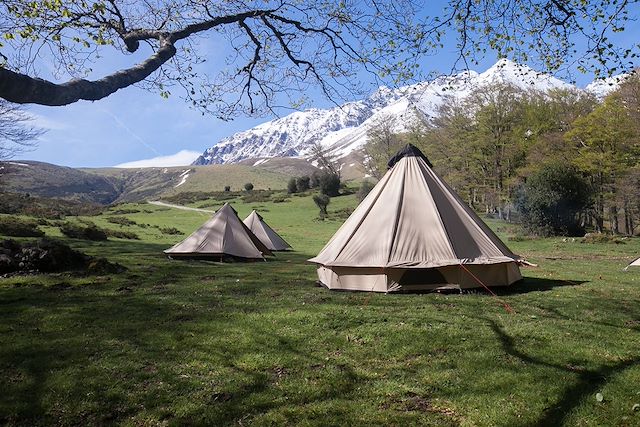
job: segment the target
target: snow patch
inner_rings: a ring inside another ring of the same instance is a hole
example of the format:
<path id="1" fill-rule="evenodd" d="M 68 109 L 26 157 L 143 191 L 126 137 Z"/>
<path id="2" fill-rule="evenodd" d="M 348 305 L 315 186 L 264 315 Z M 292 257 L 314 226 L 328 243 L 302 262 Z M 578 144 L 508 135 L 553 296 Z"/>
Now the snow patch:
<path id="1" fill-rule="evenodd" d="M 267 158 L 263 159 L 260 159 L 255 162 L 252 166 L 257 166 L 265 163 L 268 162 L 269 159 Z"/>
<path id="2" fill-rule="evenodd" d="M 7 161 L 8 164 L 20 166 L 26 166 L 28 167 L 29 165 L 24 163 L 14 162 L 9 161 L 8 163 Z"/>
<path id="3" fill-rule="evenodd" d="M 184 172 L 181 176 L 182 177 L 180 182 L 176 185 L 175 186 L 174 188 L 176 188 L 184 184 L 187 180 L 189 176 L 189 173 L 186 174 L 185 176 Z M 190 171 L 186 171 L 188 172 Z"/>

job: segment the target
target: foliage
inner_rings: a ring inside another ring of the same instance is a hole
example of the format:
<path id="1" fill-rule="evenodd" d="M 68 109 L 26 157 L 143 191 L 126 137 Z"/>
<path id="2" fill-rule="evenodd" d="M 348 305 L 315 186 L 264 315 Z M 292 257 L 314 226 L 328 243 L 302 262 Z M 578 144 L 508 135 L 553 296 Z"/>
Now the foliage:
<path id="1" fill-rule="evenodd" d="M 395 132 L 396 124 L 392 115 L 379 115 L 372 124 L 367 133 L 367 142 L 363 148 L 365 159 L 365 167 L 368 173 L 379 180 L 387 171 L 387 163 L 392 156 L 404 145 L 401 137 Z"/>
<path id="2" fill-rule="evenodd" d="M 0 217 L 0 235 L 16 237 L 42 237 L 45 233 L 38 228 L 38 223 L 32 220 L 24 220 L 19 218 L 7 216 Z"/>
<path id="3" fill-rule="evenodd" d="M 54 219 L 59 219 L 68 215 L 98 215 L 103 211 L 104 207 L 93 203 L 88 203 L 77 201 L 73 201 L 40 197 L 33 197 L 28 194 L 24 194 L 0 192 L 0 213 L 9 214 L 28 215 L 45 218 Z"/>
<path id="4" fill-rule="evenodd" d="M 363 180 L 357 192 L 357 198 L 359 202 L 362 202 L 370 192 L 375 186 L 372 182 L 366 179 L 364 180 Z"/>
<path id="5" fill-rule="evenodd" d="M 582 223 L 583 215 L 590 201 L 590 188 L 588 183 L 576 169 L 569 165 L 558 163 L 546 164 L 537 172 L 529 176 L 515 205 L 522 215 L 522 226 L 528 231 L 542 236 L 557 235 L 581 236 L 585 233 Z"/>
<path id="6" fill-rule="evenodd" d="M 136 221 L 131 220 L 126 217 L 120 216 L 112 216 L 114 217 L 109 217 L 108 216 L 107 221 L 114 224 L 118 224 L 122 226 L 130 226 L 137 225 Z"/>
<path id="7" fill-rule="evenodd" d="M 630 112 L 640 107 L 640 102 L 634 105 L 619 94 L 615 93 L 609 96 L 588 115 L 577 118 L 570 129 L 565 135 L 565 140 L 578 152 L 572 162 L 590 177 L 595 193 L 595 201 L 593 213 L 596 220 L 597 231 L 603 232 L 607 206 L 608 204 L 612 231 L 618 233 L 618 199 L 620 187 L 626 184 L 633 178 L 632 171 L 640 165 L 640 128 Z M 622 194 L 623 204 L 627 204 L 630 200 Z"/>
<path id="8" fill-rule="evenodd" d="M 297 192 L 303 192 L 309 189 L 310 187 L 310 178 L 311 177 L 307 176 L 296 177 L 296 186 Z"/>
<path id="9" fill-rule="evenodd" d="M 313 200 L 316 205 L 319 209 L 320 211 L 320 215 L 319 213 L 320 218 L 324 218 L 328 214 L 327 210 L 327 206 L 328 206 L 330 202 L 330 198 L 328 195 L 324 194 L 320 193 L 322 194 L 317 194 L 313 196 Z"/>
<path id="10" fill-rule="evenodd" d="M 311 188 L 311 177 L 307 176 L 302 176 L 300 177 L 293 177 L 288 181 L 287 186 L 287 191 L 289 194 L 300 193 L 305 191 Z"/>
<path id="11" fill-rule="evenodd" d="M 109 274 L 122 272 L 126 269 L 120 265 L 111 263 L 106 260 L 92 257 L 73 249 L 63 242 L 44 238 L 33 242 L 19 243 L 12 240 L 5 240 L 0 243 L 0 273 L 9 273 L 19 271 L 29 272 L 33 271 L 44 272 L 76 271 L 81 270 L 93 274 Z"/>
<path id="12" fill-rule="evenodd" d="M 70 222 L 66 222 L 59 227 L 61 232 L 68 237 L 79 239 L 90 240 L 96 241 L 107 240 L 107 235 L 104 230 L 100 229 L 94 224 L 85 225 L 77 224 Z"/>
<path id="13" fill-rule="evenodd" d="M 160 227 L 159 229 L 162 234 L 169 235 L 174 235 L 185 234 L 182 232 L 178 229 L 174 227 Z"/>
<path id="14" fill-rule="evenodd" d="M 339 175 L 331 173 L 325 173 L 320 176 L 319 181 L 319 185 L 318 187 L 321 193 L 330 197 L 334 197 L 339 195 L 340 187 L 340 179 Z"/>
<path id="15" fill-rule="evenodd" d="M 322 172 L 318 171 L 314 171 L 310 177 L 310 188 L 317 188 L 320 184 L 320 179 L 322 175 Z"/>
<path id="16" fill-rule="evenodd" d="M 157 90 L 162 97 L 170 96 L 173 87 L 180 88 L 188 103 L 227 120 L 241 113 L 258 114 L 272 111 L 282 96 L 295 106 L 305 102 L 298 95 L 315 86 L 329 99 L 343 99 L 360 89 L 356 76 L 363 70 L 379 77 L 407 79 L 415 74 L 415 62 L 426 40 L 415 17 L 421 6 L 412 0 L 379 1 L 373 14 L 370 5 L 353 2 L 338 3 L 310 0 L 299 2 L 206 2 L 198 1 L 178 3 L 163 0 L 137 4 L 119 0 L 64 2 L 11 0 L 0 4 L 0 34 L 6 47 L 2 56 L 8 66 L 0 69 L 0 79 L 10 82 L 0 87 L 0 96 L 13 102 L 64 105 L 82 99 L 98 100 L 135 83 Z M 36 55 L 28 52 L 46 49 L 59 75 L 83 78 L 106 51 L 143 54 L 143 61 L 131 68 L 116 71 L 95 81 L 73 80 L 62 86 L 34 78 L 42 64 Z M 224 47 L 227 57 L 215 57 L 216 62 L 230 67 L 204 67 L 207 50 L 197 41 L 206 36 Z M 138 47 L 150 45 L 149 53 Z"/>
<path id="17" fill-rule="evenodd" d="M 106 229 L 102 229 L 102 230 L 106 235 L 107 237 L 111 237 L 132 240 L 140 240 L 140 239 L 139 235 L 133 232 L 129 231 L 120 230 Z"/>
<path id="18" fill-rule="evenodd" d="M 287 192 L 290 194 L 297 193 L 298 191 L 298 189 L 296 179 L 295 177 L 291 177 L 287 184 Z"/>
<path id="19" fill-rule="evenodd" d="M 254 186 L 252 183 L 248 182 L 249 183 L 245 183 L 244 186 L 245 191 L 249 192 L 253 190 Z"/>
<path id="20" fill-rule="evenodd" d="M 581 243 L 596 244 L 625 244 L 624 240 L 617 236 L 605 233 L 587 233 L 581 241 Z"/>

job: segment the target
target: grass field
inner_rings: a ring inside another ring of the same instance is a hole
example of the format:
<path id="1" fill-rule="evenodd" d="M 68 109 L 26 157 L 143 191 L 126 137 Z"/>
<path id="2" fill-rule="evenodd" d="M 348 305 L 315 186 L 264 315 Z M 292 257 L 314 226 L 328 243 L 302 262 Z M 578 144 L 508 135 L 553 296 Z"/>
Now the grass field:
<path id="1" fill-rule="evenodd" d="M 121 215 L 139 224 L 121 227 L 139 234 L 141 241 L 114 239 L 103 243 L 66 239 L 73 247 L 127 266 L 128 272 L 112 276 L 36 275 L 0 279 L 0 425 L 282 425 L 587 426 L 640 426 L 640 376 L 640 269 L 626 272 L 621 269 L 640 252 L 640 239 L 628 239 L 622 244 L 591 244 L 559 238 L 508 242 L 514 227 L 493 221 L 489 223 L 512 249 L 540 267 L 523 269 L 524 282 L 499 291 L 498 299 L 480 291 L 461 294 L 381 294 L 333 292 L 315 286 L 315 268 L 303 261 L 316 254 L 339 226 L 346 211 L 357 204 L 353 195 L 333 198 L 329 207 L 333 219 L 318 222 L 311 197 L 291 197 L 284 203 L 231 201 L 243 219 L 254 207 L 296 250 L 264 263 L 226 264 L 167 260 L 160 252 L 185 237 L 162 234 L 154 225 L 176 227 L 187 235 L 208 217 L 203 213 L 170 209 L 144 204 L 117 206 L 140 211 Z M 105 215 L 89 218 L 102 227 L 118 229 Z M 59 235 L 58 229 L 44 226 L 47 235 Z M 508 313 L 500 302 L 508 303 L 516 313 Z"/>

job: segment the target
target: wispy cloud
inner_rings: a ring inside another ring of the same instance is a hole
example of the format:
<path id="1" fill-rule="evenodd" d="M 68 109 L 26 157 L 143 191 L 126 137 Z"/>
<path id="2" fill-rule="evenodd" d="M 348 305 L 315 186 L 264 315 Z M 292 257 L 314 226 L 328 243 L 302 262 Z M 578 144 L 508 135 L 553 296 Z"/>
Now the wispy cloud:
<path id="1" fill-rule="evenodd" d="M 133 168 L 156 167 L 183 166 L 190 165 L 201 153 L 196 151 L 182 150 L 172 155 L 160 156 L 149 159 L 128 162 L 116 165 L 117 168 Z"/>
<path id="2" fill-rule="evenodd" d="M 156 149 L 146 142 L 146 141 L 133 131 L 114 114 L 106 109 L 101 110 L 106 114 L 110 116 L 117 124 L 119 126 L 132 136 L 135 140 L 139 141 L 142 145 L 156 154 L 160 154 Z"/>
<path id="3" fill-rule="evenodd" d="M 62 130 L 66 130 L 70 128 L 69 124 L 59 120 L 53 119 L 55 118 L 46 117 L 36 113 L 28 112 L 28 115 L 31 116 L 32 121 L 31 124 L 37 128 L 45 130 L 56 130 L 60 131 Z"/>

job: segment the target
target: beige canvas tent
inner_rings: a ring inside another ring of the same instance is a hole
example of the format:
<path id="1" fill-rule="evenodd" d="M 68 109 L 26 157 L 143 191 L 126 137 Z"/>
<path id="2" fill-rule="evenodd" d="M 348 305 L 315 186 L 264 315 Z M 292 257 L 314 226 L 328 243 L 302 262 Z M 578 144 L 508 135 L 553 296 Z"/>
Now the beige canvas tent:
<path id="1" fill-rule="evenodd" d="M 637 258 L 628 265 L 625 269 L 626 270 L 630 267 L 640 267 L 640 258 Z"/>
<path id="2" fill-rule="evenodd" d="M 331 289 L 389 292 L 407 290 L 432 290 L 451 287 L 468 288 L 487 286 L 506 286 L 522 278 L 517 263 L 521 259 L 512 253 L 505 245 L 433 170 L 425 156 L 415 146 L 407 145 L 389 161 L 389 170 L 316 257 L 308 261 L 317 264 L 320 282 Z"/>
<path id="3" fill-rule="evenodd" d="M 264 255 L 272 255 L 271 251 L 249 230 L 239 218 L 236 211 L 227 203 L 213 215 L 213 216 L 198 229 L 181 242 L 163 252 L 172 257 L 190 257 L 220 259 L 231 257 L 252 260 L 259 259 L 264 261 Z"/>
<path id="4" fill-rule="evenodd" d="M 274 251 L 283 251 L 291 248 L 291 246 L 266 223 L 261 215 L 257 213 L 254 209 L 249 216 L 243 220 L 244 223 L 269 250 Z"/>

